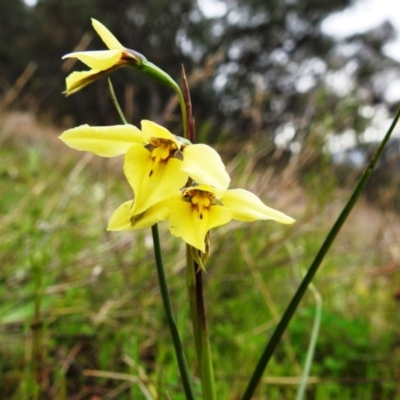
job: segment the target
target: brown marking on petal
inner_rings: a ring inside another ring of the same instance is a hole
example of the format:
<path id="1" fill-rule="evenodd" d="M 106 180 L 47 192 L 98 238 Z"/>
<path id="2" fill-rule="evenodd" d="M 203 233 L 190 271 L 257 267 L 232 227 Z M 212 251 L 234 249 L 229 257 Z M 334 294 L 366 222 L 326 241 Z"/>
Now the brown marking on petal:
<path id="1" fill-rule="evenodd" d="M 200 219 L 203 219 L 203 215 L 204 214 L 200 213 Z"/>
<path id="2" fill-rule="evenodd" d="M 154 147 L 152 144 L 148 144 L 144 146 L 145 148 L 151 152 L 155 149 L 155 145 Z"/>
<path id="3" fill-rule="evenodd" d="M 153 173 L 153 170 L 151 170 L 149 174 L 149 177 L 151 177 Z"/>

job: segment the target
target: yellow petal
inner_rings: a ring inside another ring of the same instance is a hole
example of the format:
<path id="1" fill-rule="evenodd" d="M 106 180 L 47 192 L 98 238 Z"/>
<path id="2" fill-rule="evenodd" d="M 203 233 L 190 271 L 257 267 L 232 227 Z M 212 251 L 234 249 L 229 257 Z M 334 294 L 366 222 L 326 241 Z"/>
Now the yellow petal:
<path id="1" fill-rule="evenodd" d="M 100 37 L 109 49 L 121 49 L 125 48 L 122 45 L 108 29 L 102 24 L 98 21 L 92 18 L 92 25 Z"/>
<path id="2" fill-rule="evenodd" d="M 103 71 L 93 70 L 89 71 L 76 71 L 71 73 L 66 79 L 66 89 L 65 94 L 68 95 L 72 94 L 90 84 L 101 75 L 105 73 Z"/>
<path id="3" fill-rule="evenodd" d="M 146 143 L 149 143 L 151 138 L 158 138 L 165 139 L 169 140 L 173 142 L 180 148 L 180 145 L 173 134 L 171 133 L 165 128 L 151 121 L 147 120 L 142 120 L 141 122 L 142 132 Z"/>
<path id="4" fill-rule="evenodd" d="M 219 189 L 226 190 L 228 187 L 230 182 L 230 178 L 218 153 L 211 147 L 203 144 L 187 145 L 183 150 L 183 160 L 181 168 L 186 173 L 196 182 L 200 184 L 207 184 Z"/>
<path id="5" fill-rule="evenodd" d="M 62 57 L 63 59 L 68 58 L 77 58 L 92 69 L 104 71 L 109 69 L 115 66 L 122 59 L 123 50 L 119 49 L 113 49 L 115 50 L 92 51 L 76 52 L 67 54 Z"/>
<path id="6" fill-rule="evenodd" d="M 181 161 L 171 158 L 164 162 L 156 163 L 152 160 L 150 151 L 144 147 L 139 145 L 134 145 L 128 151 L 125 157 L 124 170 L 126 176 L 134 192 L 135 198 L 135 202 L 131 214 L 132 216 L 143 212 L 148 208 L 157 203 L 163 200 L 184 186 L 188 178 L 187 175 L 180 170 Z"/>
<path id="7" fill-rule="evenodd" d="M 149 208 L 144 212 L 140 214 L 131 217 L 131 223 L 132 229 L 140 229 L 150 227 L 159 222 L 168 219 L 170 211 L 169 204 L 168 200 L 157 203 Z"/>
<path id="8" fill-rule="evenodd" d="M 255 194 L 243 189 L 233 189 L 226 192 L 221 199 L 223 205 L 232 210 L 232 218 L 237 220 L 244 221 L 267 220 L 274 220 L 281 223 L 288 224 L 292 224 L 295 220 L 281 212 L 266 206 Z"/>
<path id="9" fill-rule="evenodd" d="M 83 125 L 66 131 L 58 137 L 70 147 L 82 151 L 90 151 L 100 156 L 107 157 L 112 157 L 126 153 L 133 144 L 143 143 L 142 135 L 139 129 L 132 125 L 126 124 L 128 125 L 121 125 L 102 127 L 94 127 L 87 125 Z"/>
<path id="10" fill-rule="evenodd" d="M 132 200 L 124 203 L 115 210 L 112 215 L 109 221 L 108 225 L 107 230 L 112 231 L 120 231 L 133 229 L 131 225 L 130 216 L 130 210 L 134 201 Z"/>
<path id="11" fill-rule="evenodd" d="M 135 216 L 131 218 L 131 211 L 134 201 L 132 200 L 124 203 L 113 212 L 108 224 L 107 230 L 112 231 L 118 231 L 142 229 L 152 226 L 160 221 L 168 219 L 169 211 L 169 207 L 168 202 L 160 202 L 151 207 L 143 213 Z"/>
<path id="12" fill-rule="evenodd" d="M 205 243 L 205 238 L 208 231 L 213 228 L 228 223 L 232 218 L 232 214 L 230 210 L 222 206 L 217 205 L 211 206 L 207 212 L 202 212 L 202 217 L 201 219 L 199 213 L 193 210 L 191 203 L 183 200 L 182 195 L 170 198 L 169 202 L 170 206 L 169 227 L 171 232 L 174 236 L 180 237 L 187 243 L 205 253 L 206 252 Z"/>

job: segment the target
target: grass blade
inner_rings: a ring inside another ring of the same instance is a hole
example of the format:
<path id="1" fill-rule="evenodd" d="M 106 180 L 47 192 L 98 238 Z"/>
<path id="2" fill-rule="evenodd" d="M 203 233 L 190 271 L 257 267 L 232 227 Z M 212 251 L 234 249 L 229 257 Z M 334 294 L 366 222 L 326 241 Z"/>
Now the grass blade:
<path id="1" fill-rule="evenodd" d="M 250 400 L 256 389 L 264 371 L 289 323 L 305 293 L 329 249 L 355 204 L 372 173 L 374 168 L 400 117 L 400 109 L 399 109 L 387 132 L 375 151 L 370 160 L 350 198 L 340 214 L 322 245 L 314 260 L 287 308 L 262 354 L 245 391 L 242 400 Z"/>

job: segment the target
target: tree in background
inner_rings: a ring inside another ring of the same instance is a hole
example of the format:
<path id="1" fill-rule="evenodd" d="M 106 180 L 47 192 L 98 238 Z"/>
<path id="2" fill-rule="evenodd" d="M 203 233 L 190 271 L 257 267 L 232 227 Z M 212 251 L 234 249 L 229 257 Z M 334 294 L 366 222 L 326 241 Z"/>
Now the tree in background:
<path id="1" fill-rule="evenodd" d="M 21 106 L 49 115 L 69 126 L 73 115 L 77 124 L 83 122 L 109 124 L 118 120 L 107 94 L 106 81 L 98 83 L 65 101 L 60 93 L 64 90 L 64 77 L 72 65 L 67 63 L 60 69 L 62 55 L 72 51 L 79 44 L 94 49 L 101 49 L 105 47 L 92 32 L 90 16 L 100 20 L 113 31 L 123 44 L 138 51 L 179 80 L 180 65 L 184 64 L 192 83 L 194 110 L 200 132 L 212 132 L 214 137 L 224 131 L 242 140 L 252 136 L 271 138 L 290 121 L 296 126 L 296 140 L 303 141 L 313 130 L 339 132 L 349 125 L 358 132 L 364 130 L 366 118 L 358 112 L 360 105 L 383 102 L 384 75 L 397 73 L 398 64 L 383 55 L 382 46 L 394 36 L 394 28 L 387 23 L 372 31 L 339 42 L 321 32 L 321 25 L 326 17 L 349 6 L 352 0 L 329 1 L 301 0 L 293 1 L 231 0 L 217 1 L 206 8 L 194 0 L 150 0 L 146 1 L 124 0 L 116 2 L 109 0 L 68 1 L 41 0 L 33 7 L 28 7 L 21 1 L 0 0 L 1 8 L 8 10 L 0 29 L 2 41 L 0 52 L 3 92 L 13 84 L 29 61 L 34 61 L 39 67 L 20 97 Z M 113 78 L 113 83 L 130 119 L 135 123 L 144 118 L 153 118 L 164 110 L 171 98 L 171 93 L 166 89 L 138 79 L 129 87 L 124 87 L 123 76 L 127 71 L 120 70 Z M 336 74 L 346 74 L 353 90 L 341 93 L 333 83 Z M 165 118 L 176 124 L 179 119 L 166 112 Z"/>

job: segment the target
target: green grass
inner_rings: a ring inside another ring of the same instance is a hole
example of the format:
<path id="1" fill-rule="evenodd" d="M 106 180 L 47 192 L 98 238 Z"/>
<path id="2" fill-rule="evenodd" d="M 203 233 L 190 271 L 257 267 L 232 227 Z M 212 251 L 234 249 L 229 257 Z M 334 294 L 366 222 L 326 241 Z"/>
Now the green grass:
<path id="1" fill-rule="evenodd" d="M 184 399 L 157 283 L 150 232 L 106 233 L 107 221 L 113 210 L 130 196 L 130 190 L 115 160 L 101 160 L 55 145 L 45 139 L 29 140 L 9 136 L 3 129 L 0 135 L 0 398 L 5 399 L 120 399 Z M 228 162 L 235 183 L 254 191 L 270 205 L 297 218 L 293 228 L 272 223 L 232 224 L 213 231 L 212 254 L 207 264 L 206 298 L 219 399 L 239 399 L 259 355 L 300 281 L 300 272 L 308 267 L 346 198 L 347 192 L 337 188 L 328 165 L 309 172 L 301 189 L 294 181 L 294 172 L 271 177 L 271 172 L 244 161 L 249 158 L 241 154 Z M 397 339 L 400 329 L 398 307 L 394 295 L 400 284 L 398 265 L 397 216 L 379 211 L 361 202 L 324 263 L 314 283 L 323 297 L 323 317 L 307 393 L 308 399 L 391 399 L 400 395 L 396 378 L 400 357 Z M 300 377 L 313 323 L 315 305 L 311 293 L 304 300 L 268 369 L 255 399 L 294 399 L 297 388 L 294 378 Z M 200 389 L 185 286 L 184 247 L 178 239 L 169 236 L 165 226 L 161 224 L 164 259 L 178 325 L 198 394 Z"/>

